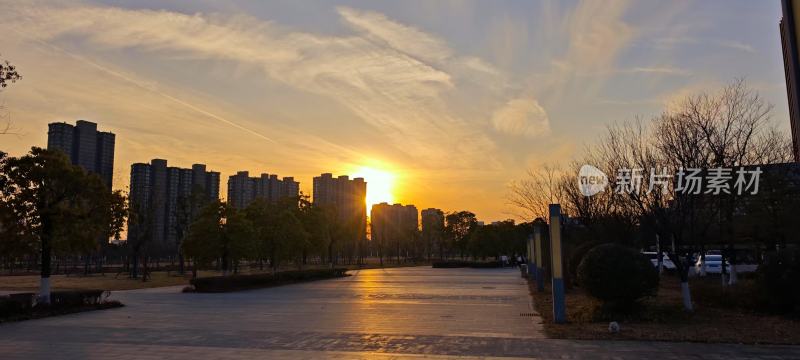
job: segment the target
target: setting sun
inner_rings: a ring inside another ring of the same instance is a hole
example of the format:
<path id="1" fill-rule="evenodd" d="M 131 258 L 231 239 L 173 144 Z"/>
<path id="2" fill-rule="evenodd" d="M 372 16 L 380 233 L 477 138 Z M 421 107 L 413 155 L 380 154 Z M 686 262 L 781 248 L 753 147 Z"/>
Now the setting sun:
<path id="1" fill-rule="evenodd" d="M 372 205 L 383 202 L 394 203 L 393 190 L 395 179 L 395 175 L 388 171 L 366 166 L 362 166 L 355 171 L 353 177 L 363 177 L 367 183 L 367 191 L 366 200 L 368 211 L 371 209 Z"/>

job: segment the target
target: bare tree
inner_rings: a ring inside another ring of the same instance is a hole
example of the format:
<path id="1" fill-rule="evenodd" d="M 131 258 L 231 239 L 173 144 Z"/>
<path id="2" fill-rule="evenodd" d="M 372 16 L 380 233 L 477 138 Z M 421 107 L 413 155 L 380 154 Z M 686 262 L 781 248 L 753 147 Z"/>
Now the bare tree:
<path id="1" fill-rule="evenodd" d="M 0 88 L 4 88 L 22 78 L 14 65 L 5 60 L 0 63 Z"/>
<path id="2" fill-rule="evenodd" d="M 10 84 L 15 82 L 21 78 L 21 76 L 14 65 L 5 60 L 0 62 L 0 92 Z M 11 123 L 7 115 L 4 115 L 4 106 L 0 105 L 0 117 L 3 117 L 4 124 L 0 125 L 0 135 L 10 134 L 11 129 Z"/>
<path id="3" fill-rule="evenodd" d="M 736 80 L 716 93 L 702 93 L 688 97 L 649 122 L 637 121 L 613 124 L 595 145 L 587 148 L 585 157 L 571 166 L 575 171 L 561 172 L 560 188 L 554 191 L 552 166 L 530 171 L 526 180 L 512 184 L 510 202 L 530 216 L 537 217 L 544 215 L 547 203 L 557 201 L 588 226 L 600 219 L 626 219 L 623 223 L 647 229 L 674 244 L 669 254 L 677 266 L 681 278 L 685 309 L 691 312 L 692 306 L 688 283 L 689 255 L 698 250 L 703 251 L 714 228 L 718 230 L 716 240 L 734 245 L 734 210 L 741 204 L 739 195 L 734 192 L 712 196 L 704 194 L 687 194 L 676 192 L 673 177 L 667 183 L 657 175 L 670 175 L 680 168 L 731 168 L 741 166 L 787 162 L 791 160 L 791 144 L 786 135 L 772 127 L 770 115 L 772 106 L 742 80 Z M 629 189 L 612 188 L 591 198 L 579 193 L 574 175 L 581 164 L 593 165 L 608 174 L 611 183 L 627 180 Z"/>
<path id="4" fill-rule="evenodd" d="M 554 203 L 559 203 L 562 197 L 560 181 L 562 172 L 559 166 L 552 164 L 546 164 L 541 168 L 528 170 L 526 179 L 512 182 L 509 187 L 510 194 L 507 201 L 520 213 L 514 214 L 527 221 L 538 218 L 546 219 L 548 215 L 548 205 Z"/>

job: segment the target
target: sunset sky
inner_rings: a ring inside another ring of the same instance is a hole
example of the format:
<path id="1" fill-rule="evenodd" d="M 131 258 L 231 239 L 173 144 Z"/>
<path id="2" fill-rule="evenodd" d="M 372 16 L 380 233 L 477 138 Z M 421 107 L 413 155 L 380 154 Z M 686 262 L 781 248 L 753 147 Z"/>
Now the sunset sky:
<path id="1" fill-rule="evenodd" d="M 362 175 L 385 188 L 371 200 L 388 199 L 422 208 L 437 207 L 446 211 L 471 210 L 486 222 L 512 217 L 506 198 L 508 182 L 524 177 L 526 169 L 549 162 L 567 161 L 576 156 L 611 122 L 656 115 L 671 101 L 702 89 L 712 90 L 741 76 L 775 106 L 772 116 L 781 129 L 789 129 L 779 34 L 780 1 L 376 1 L 93 1 L 92 2 L 0 1 L 0 55 L 16 65 L 24 78 L 0 94 L 18 135 L 0 137 L 0 148 L 18 156 L 34 145 L 45 146 L 48 122 L 84 119 L 98 123 L 101 130 L 117 133 L 114 188 L 127 189 L 131 163 L 167 158 L 170 165 L 185 167 L 201 162 L 222 173 L 222 194 L 228 176 L 239 170 L 296 177 L 303 191 L 310 194 L 312 177 L 324 173 Z"/>

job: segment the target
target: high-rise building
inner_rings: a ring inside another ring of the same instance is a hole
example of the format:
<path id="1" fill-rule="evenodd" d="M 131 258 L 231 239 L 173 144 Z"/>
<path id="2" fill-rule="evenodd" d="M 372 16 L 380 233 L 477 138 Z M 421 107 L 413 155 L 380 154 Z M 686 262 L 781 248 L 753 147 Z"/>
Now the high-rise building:
<path id="1" fill-rule="evenodd" d="M 399 257 L 417 256 L 420 250 L 416 243 L 419 227 L 419 218 L 417 208 L 413 205 L 409 205 L 381 203 L 372 206 L 370 214 L 371 239 L 373 247 L 377 249 L 381 258 L 390 254 Z"/>
<path id="2" fill-rule="evenodd" d="M 219 199 L 219 172 L 206 171 L 204 164 L 195 164 L 189 169 L 167 166 L 167 161 L 162 159 L 152 159 L 150 164 L 136 163 L 131 165 L 129 204 L 131 211 L 128 227 L 128 239 L 135 241 L 150 240 L 149 244 L 161 253 L 173 253 L 177 251 L 178 235 L 196 213 L 200 204 Z"/>
<path id="3" fill-rule="evenodd" d="M 366 219 L 366 181 L 362 178 L 355 178 L 350 180 L 348 176 L 344 175 L 334 178 L 331 173 L 325 173 L 313 178 L 313 204 L 320 206 L 326 206 L 336 208 L 339 214 L 345 216 L 353 216 Z"/>
<path id="4" fill-rule="evenodd" d="M 258 177 L 250 177 L 248 171 L 240 171 L 235 175 L 230 176 L 228 180 L 228 203 L 235 208 L 242 209 L 246 207 L 252 202 L 257 199 L 262 199 L 271 203 L 276 203 L 278 200 L 288 198 L 297 198 L 299 195 L 299 182 L 295 181 L 293 177 L 285 177 L 281 180 L 277 175 L 273 175 L 263 173 Z"/>
<path id="5" fill-rule="evenodd" d="M 59 150 L 66 154 L 72 163 L 81 167 L 88 172 L 98 174 L 106 185 L 111 189 L 113 178 L 113 174 L 115 139 L 115 133 L 97 131 L 97 123 L 82 120 L 78 120 L 75 126 L 64 122 L 58 123 L 52 123 L 48 125 L 48 143 L 47 148 L 51 150 Z"/>
<path id="6" fill-rule="evenodd" d="M 788 103 L 795 161 L 800 163 L 800 50 L 798 47 L 798 38 L 800 38 L 800 33 L 796 23 L 800 13 L 800 0 L 782 0 L 783 17 L 780 22 L 780 30 L 782 43 Z"/>
<path id="7" fill-rule="evenodd" d="M 343 225 L 352 225 L 356 232 L 353 236 L 357 244 L 366 239 L 366 188 L 367 184 L 363 178 L 355 178 L 351 180 L 345 175 L 334 178 L 331 173 L 325 173 L 313 178 L 313 202 L 315 206 L 330 208 L 335 210 L 336 217 L 335 221 Z"/>
<path id="8" fill-rule="evenodd" d="M 442 210 L 434 208 L 429 208 L 421 211 L 421 236 L 427 257 L 438 250 L 440 256 L 443 256 L 443 241 L 445 222 L 444 212 Z"/>

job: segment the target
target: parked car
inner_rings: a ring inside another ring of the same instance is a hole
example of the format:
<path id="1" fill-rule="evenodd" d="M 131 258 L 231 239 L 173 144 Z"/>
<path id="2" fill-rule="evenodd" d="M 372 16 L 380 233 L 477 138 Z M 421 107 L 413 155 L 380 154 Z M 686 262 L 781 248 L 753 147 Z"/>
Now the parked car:
<path id="1" fill-rule="evenodd" d="M 722 256 L 719 251 L 712 251 L 707 252 L 705 257 L 706 261 L 706 273 L 719 274 L 722 270 Z M 754 272 L 758 269 L 758 265 L 753 263 L 749 263 L 748 259 L 741 259 L 748 263 L 738 263 L 736 266 L 736 273 L 747 273 Z M 700 274 L 702 267 L 702 257 L 698 255 L 695 265 L 695 274 Z M 729 261 L 725 260 L 726 271 L 730 272 L 731 266 Z"/>
<path id="2" fill-rule="evenodd" d="M 722 255 L 718 254 L 705 254 L 705 269 L 706 273 L 711 274 L 718 274 L 722 272 Z M 702 269 L 703 263 L 703 257 L 698 255 L 695 265 L 695 273 L 700 274 Z M 726 259 L 725 263 L 729 270 L 729 264 Z"/>
<path id="3" fill-rule="evenodd" d="M 662 253 L 662 262 L 664 270 L 672 270 L 676 269 L 675 264 L 671 261 L 667 255 Z M 653 265 L 653 266 L 658 267 L 658 254 L 655 252 L 643 252 L 642 254 L 648 257 Z"/>

